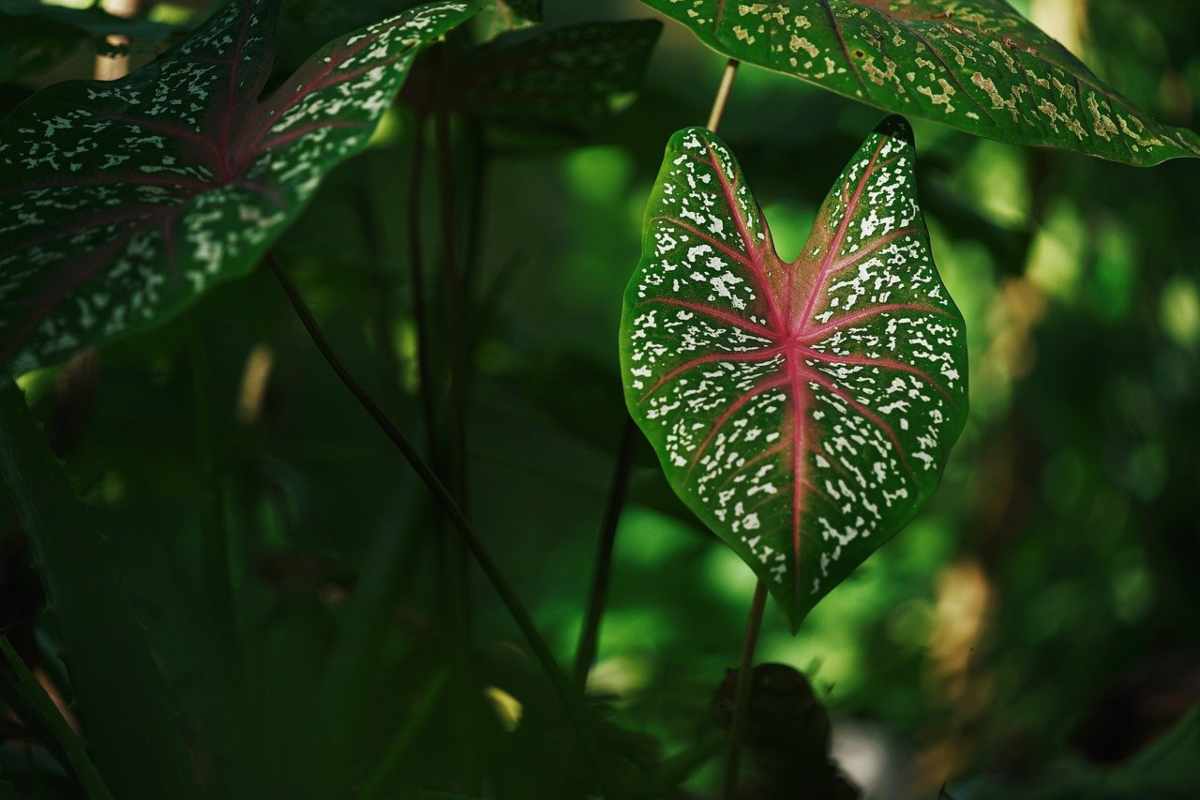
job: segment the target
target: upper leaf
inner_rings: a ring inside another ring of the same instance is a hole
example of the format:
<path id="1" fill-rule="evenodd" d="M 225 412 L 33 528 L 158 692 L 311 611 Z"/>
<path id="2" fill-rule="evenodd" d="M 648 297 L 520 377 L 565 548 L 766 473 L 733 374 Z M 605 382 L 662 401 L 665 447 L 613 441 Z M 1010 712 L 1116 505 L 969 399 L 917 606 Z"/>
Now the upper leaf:
<path id="1" fill-rule="evenodd" d="M 605 119 L 628 104 L 641 85 L 645 70 L 663 26 L 656 20 L 629 20 L 625 21 L 587 23 L 526 34 L 507 34 L 471 52 L 458 76 L 459 86 L 444 99 L 460 103 L 462 111 L 507 124 L 555 126 L 583 130 Z"/>
<path id="2" fill-rule="evenodd" d="M 776 253 L 766 221 L 729 149 L 713 134 L 694 127 L 673 135 L 647 209 L 642 257 L 626 292 L 621 331 L 621 357 L 627 407 L 657 451 L 668 480 L 686 504 L 760 575 L 796 625 L 824 594 L 909 521 L 936 487 L 950 449 L 964 425 L 967 409 L 967 358 L 964 323 L 934 266 L 914 183 L 915 150 L 909 124 L 897 116 L 884 122 L 851 160 L 822 205 L 800 258 L 787 264 Z"/>
<path id="3" fill-rule="evenodd" d="M 709 46 L 730 57 L 787 74 L 883 109 L 936 120 L 973 134 L 1020 144 L 1053 146 L 1143 167 L 1178 157 L 1200 157 L 1200 135 L 1186 129 L 1161 125 L 1103 83 L 1074 56 L 1001 0 L 796 0 L 746 3 L 729 0 L 643 0 L 648 4 L 688 26 Z"/>
<path id="4" fill-rule="evenodd" d="M 377 122 L 398 91 L 418 50 L 473 14 L 478 6 L 467 0 L 441 0 L 384 20 L 327 45 L 269 96 L 259 99 L 270 72 L 276 0 L 233 0 L 177 48 L 127 78 L 112 83 L 70 82 L 40 92 L 0 123 L 0 361 L 16 373 L 61 359 L 80 347 L 151 326 L 176 313 L 208 287 L 250 271 L 278 235 L 295 219 L 328 170 L 365 147 Z"/>

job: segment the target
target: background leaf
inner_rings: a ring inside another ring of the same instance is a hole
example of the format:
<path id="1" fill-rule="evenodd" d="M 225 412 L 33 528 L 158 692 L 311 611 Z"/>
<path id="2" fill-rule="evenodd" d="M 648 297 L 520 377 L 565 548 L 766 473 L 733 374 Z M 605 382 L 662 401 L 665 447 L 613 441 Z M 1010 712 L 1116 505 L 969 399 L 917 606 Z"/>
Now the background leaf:
<path id="1" fill-rule="evenodd" d="M 56 65 L 86 43 L 92 43 L 98 52 L 109 52 L 115 48 L 104 41 L 108 34 L 131 37 L 139 48 L 156 46 L 180 30 L 176 26 L 144 19 L 120 17 L 108 13 L 98 6 L 85 9 L 48 5 L 37 0 L 0 0 L 0 81 L 18 80 L 38 74 Z"/>
<path id="2" fill-rule="evenodd" d="M 705 44 L 730 57 L 787 74 L 885 110 L 933 119 L 973 134 L 1020 144 L 1055 146 L 1134 165 L 1152 165 L 1171 158 L 1200 157 L 1200 133 L 1159 124 L 1099 80 L 1082 62 L 1001 0 L 948 3 L 943 0 L 797 0 L 745 3 L 728 0 L 643 0 L 648 4 L 688 26 Z"/>
<path id="3" fill-rule="evenodd" d="M 34 424 L 20 391 L 8 380 L 0 389 L 0 470 L 7 499 L 34 545 L 36 561 L 47 586 L 49 605 L 60 627 L 71 683 L 69 690 L 95 760 L 110 789 L 118 797 L 170 796 L 193 797 L 195 786 L 178 711 L 148 643 L 141 618 L 134 613 L 121 572 L 116 567 L 109 526 L 111 518 L 78 502 Z"/>
<path id="4" fill-rule="evenodd" d="M 460 85 L 445 94 L 465 111 L 493 122 L 520 128 L 538 127 L 583 132 L 631 104 L 642 82 L 647 65 L 662 29 L 661 23 L 652 20 L 589 23 L 533 32 L 507 34 L 469 53 L 459 73 Z"/>
<path id="5" fill-rule="evenodd" d="M 642 259 L 627 289 L 621 329 L 621 355 L 628 409 L 653 444 L 675 491 L 767 584 L 797 626 L 810 608 L 915 515 L 937 484 L 950 449 L 965 424 L 967 358 L 963 320 L 937 274 L 915 191 L 915 148 L 907 122 L 893 116 L 868 138 L 830 190 L 799 258 L 788 264 L 778 256 L 765 218 L 729 149 L 705 129 L 687 129 L 673 135 L 647 208 Z"/>
<path id="6" fill-rule="evenodd" d="M 250 271 L 282 230 L 295 219 L 328 170 L 365 147 L 376 123 L 401 85 L 418 49 L 469 17 L 478 9 L 470 2 L 439 2 L 411 10 L 330 44 L 263 101 L 258 97 L 269 77 L 276 3 L 271 0 L 234 0 L 172 52 L 117 83 L 64 83 L 33 96 L 0 125 L 0 207 L 6 221 L 0 228 L 0 359 L 18 373 L 63 358 L 81 347 L 153 325 L 178 312 L 206 288 Z"/>

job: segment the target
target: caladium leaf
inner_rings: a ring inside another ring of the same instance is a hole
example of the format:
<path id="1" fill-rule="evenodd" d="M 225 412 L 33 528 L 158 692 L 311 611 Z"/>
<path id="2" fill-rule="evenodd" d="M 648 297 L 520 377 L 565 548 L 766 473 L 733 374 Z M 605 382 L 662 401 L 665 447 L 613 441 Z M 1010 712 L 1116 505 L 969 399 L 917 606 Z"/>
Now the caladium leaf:
<path id="1" fill-rule="evenodd" d="M 459 110 L 495 121 L 520 126 L 539 125 L 584 130 L 606 119 L 632 101 L 643 80 L 648 62 L 663 27 L 657 20 L 585 23 L 527 34 L 510 33 L 472 51 L 459 73 L 457 90 L 444 94 L 460 102 Z"/>
<path id="2" fill-rule="evenodd" d="M 787 264 L 777 255 L 766 220 L 730 150 L 714 135 L 698 127 L 677 132 L 671 139 L 646 212 L 642 257 L 626 291 L 621 331 L 621 361 L 628 409 L 656 450 L 668 480 L 684 502 L 753 568 L 796 624 L 818 600 L 909 521 L 936 487 L 949 451 L 964 425 L 967 409 L 967 358 L 963 320 L 936 272 L 914 184 L 915 149 L 909 125 L 892 116 L 865 141 L 826 197 L 799 259 Z"/>
<path id="3" fill-rule="evenodd" d="M 689 27 L 705 44 L 730 57 L 775 70 L 883 109 L 942 122 L 973 134 L 1019 144 L 1053 146 L 1142 167 L 1179 157 L 1200 157 L 1200 134 L 1159 123 L 1108 87 L 1066 49 L 1016 12 L 1005 0 L 795 0 L 764 2 L 734 2 L 730 0 L 643 0 L 648 4 Z"/>
<path id="4" fill-rule="evenodd" d="M 375 125 L 399 89 L 417 51 L 477 11 L 477 2 L 443 0 L 407 11 L 328 44 L 269 96 L 259 99 L 271 69 L 276 0 L 233 0 L 177 48 L 125 79 L 111 83 L 71 82 L 39 92 L 0 123 L 0 361 L 15 373 L 62 359 L 78 348 L 152 326 L 177 313 L 207 288 L 250 271 L 275 239 L 299 214 L 327 171 L 366 146 Z"/>

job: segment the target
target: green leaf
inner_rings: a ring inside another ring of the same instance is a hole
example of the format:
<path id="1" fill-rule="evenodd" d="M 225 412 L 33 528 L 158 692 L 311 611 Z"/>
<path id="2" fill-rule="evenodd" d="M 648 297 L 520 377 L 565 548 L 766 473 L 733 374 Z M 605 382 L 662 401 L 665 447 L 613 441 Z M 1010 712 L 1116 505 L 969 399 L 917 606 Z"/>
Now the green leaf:
<path id="1" fill-rule="evenodd" d="M 120 570 L 116 566 L 110 536 L 123 531 L 105 512 L 80 504 L 34 423 L 19 389 L 10 381 L 0 382 L 0 498 L 10 504 L 33 546 L 36 562 L 47 588 L 48 607 L 59 623 L 74 703 L 96 764 L 116 797 L 191 797 L 194 784 L 189 754 L 174 701 L 147 640 L 141 620 L 135 617 Z"/>
<path id="2" fill-rule="evenodd" d="M 1172 158 L 1200 157 L 1200 135 L 1186 129 L 1162 125 L 1108 87 L 1068 51 L 1001 0 L 974 0 L 952 3 L 941 0 L 789 0 L 785 2 L 732 2 L 728 0 L 644 0 L 647 4 L 688 26 L 706 45 L 732 58 L 778 71 L 885 110 L 932 119 L 973 134 L 1019 144 L 1053 146 L 1129 164 L 1147 166 Z"/>
<path id="3" fill-rule="evenodd" d="M 520 127 L 543 126 L 582 130 L 598 124 L 629 105 L 635 97 L 663 25 L 655 20 L 586 23 L 528 34 L 516 33 L 505 35 L 473 51 L 458 75 L 461 90 L 449 94 L 460 110 L 494 121 Z"/>
<path id="4" fill-rule="evenodd" d="M 539 22 L 543 19 L 543 0 L 497 0 L 498 5 L 506 6 L 513 12 L 527 20 Z"/>
<path id="5" fill-rule="evenodd" d="M 480 41 L 488 41 L 505 32 L 523 29 L 540 23 L 543 18 L 542 0 L 491 0 L 475 22 L 475 28 L 480 35 Z"/>
<path id="6" fill-rule="evenodd" d="M 25 711 L 30 714 L 30 721 L 50 733 L 61 748 L 89 800 L 112 800 L 112 795 L 87 753 L 84 743 L 71 728 L 5 636 L 0 635 L 0 655 L 7 666 L 7 678 L 16 694 L 26 706 Z M 6 796 L 6 786 L 10 792 L 12 787 L 5 783 L 0 783 L 0 800 Z"/>
<path id="7" fill-rule="evenodd" d="M 45 4 L 40 0 L 0 0 L 0 14 L 16 17 L 37 18 L 55 22 L 92 36 L 120 35 L 152 42 L 162 41 L 177 30 L 175 26 L 142 18 L 117 16 L 107 12 L 98 5 L 84 9 Z"/>
<path id="8" fill-rule="evenodd" d="M 153 326 L 176 314 L 211 286 L 249 272 L 301 210 L 330 168 L 365 148 L 376 124 L 399 89 L 418 50 L 476 12 L 475 2 L 444 0 L 407 11 L 328 44 L 269 96 L 259 99 L 270 73 L 276 0 L 235 0 L 167 55 L 117 83 L 71 82 L 39 92 L 0 124 L 0 304 L 0 360 L 16 373 L 62 359 L 82 347 Z"/>
<path id="9" fill-rule="evenodd" d="M 936 272 L 915 190 L 913 133 L 903 118 L 891 117 L 868 138 L 830 190 L 799 258 L 788 264 L 777 255 L 766 220 L 730 150 L 713 134 L 693 127 L 672 136 L 646 212 L 642 257 L 626 291 L 621 329 L 621 358 L 627 407 L 657 452 L 668 480 L 684 502 L 764 580 L 796 626 L 818 600 L 909 521 L 933 491 L 967 414 L 967 359 L 964 322 Z"/>

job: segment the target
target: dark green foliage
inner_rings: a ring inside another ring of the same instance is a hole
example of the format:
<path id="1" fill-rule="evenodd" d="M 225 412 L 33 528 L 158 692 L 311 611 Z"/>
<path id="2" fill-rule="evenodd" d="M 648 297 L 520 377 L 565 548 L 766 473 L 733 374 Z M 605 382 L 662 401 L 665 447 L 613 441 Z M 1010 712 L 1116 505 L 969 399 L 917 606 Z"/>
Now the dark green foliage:
<path id="1" fill-rule="evenodd" d="M 0 799 L 75 800 L 88 795 L 64 741 L 27 698 L 60 699 L 116 799 L 409 797 L 418 800 L 707 800 L 718 795 L 738 649 L 755 574 L 682 503 L 638 431 L 588 696 L 565 705 L 502 604 L 459 545 L 444 512 L 319 356 L 269 270 L 205 290 L 176 315 L 20 376 L 0 393 L 0 628 L 26 666 L 0 667 Z M 910 524 L 811 609 L 795 635 L 778 605 L 767 604 L 742 762 L 743 797 L 869 797 L 970 800 L 1191 800 L 1200 790 L 1195 759 L 1197 654 L 1196 397 L 1200 395 L 1200 281 L 1187 255 L 1199 247 L 1198 161 L 1180 160 L 1148 170 L 985 140 L 915 119 L 917 193 L 938 270 L 966 324 L 972 412 L 936 490 Z M 706 120 L 724 61 L 673 25 L 641 76 L 654 36 L 626 0 L 545 3 L 544 30 L 500 2 L 423 52 L 362 153 L 326 173 L 304 210 L 271 247 L 356 380 L 449 482 L 457 483 L 455 443 L 464 445 L 464 474 L 452 491 L 561 665 L 573 662 L 617 455 L 628 428 L 616 338 L 622 295 L 643 239 L 642 217 L 672 133 Z M 874 108 L 744 64 L 719 130 L 771 226 L 779 261 L 800 259 L 828 191 L 881 116 Z M 1154 119 L 1195 128 L 1200 90 L 1200 9 L 1187 2 L 1013 3 L 1046 30 L 1078 31 L 1071 50 Z M 395 13 L 406 2 L 283 2 L 277 63 L 262 75 L 268 98 L 327 41 Z M 470 103 L 452 91 L 422 102 L 413 90 L 476 69 L 478 86 L 521 86 L 559 76 L 566 101 Z M 85 45 L 77 57 L 0 89 L 5 111 L 56 76 L 90 78 L 94 59 Z M 422 280 L 430 381 L 417 364 L 414 275 Z M 16 680 L 31 674 L 50 693 L 21 697 Z M 187 0 L 192 29 L 217 5 Z M 134 36 L 133 63 L 165 44 Z"/>
<path id="2" fill-rule="evenodd" d="M 150 48 L 160 44 L 179 31 L 175 26 L 143 20 L 117 17 L 96 6 L 84 9 L 45 5 L 37 0 L 1 0 L 0 5 L 0 81 L 14 81 L 33 77 L 53 67 L 86 44 L 90 44 L 94 53 L 111 54 L 120 50 L 105 41 L 108 35 L 128 37 L 137 41 L 139 48 Z"/>

